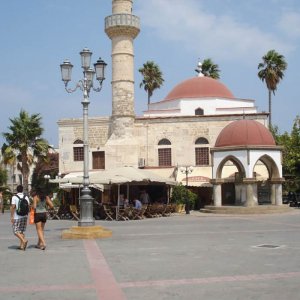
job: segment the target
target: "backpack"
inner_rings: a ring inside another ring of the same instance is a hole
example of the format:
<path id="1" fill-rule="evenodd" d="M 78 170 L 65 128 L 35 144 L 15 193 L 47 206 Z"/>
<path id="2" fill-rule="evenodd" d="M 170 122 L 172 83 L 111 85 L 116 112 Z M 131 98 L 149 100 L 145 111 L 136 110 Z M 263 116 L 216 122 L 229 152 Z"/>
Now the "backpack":
<path id="1" fill-rule="evenodd" d="M 21 198 L 17 195 L 16 195 L 19 199 L 18 206 L 16 211 L 17 215 L 21 216 L 25 216 L 28 215 L 29 211 L 29 204 L 27 200 L 25 195 L 24 194 L 23 198 Z"/>

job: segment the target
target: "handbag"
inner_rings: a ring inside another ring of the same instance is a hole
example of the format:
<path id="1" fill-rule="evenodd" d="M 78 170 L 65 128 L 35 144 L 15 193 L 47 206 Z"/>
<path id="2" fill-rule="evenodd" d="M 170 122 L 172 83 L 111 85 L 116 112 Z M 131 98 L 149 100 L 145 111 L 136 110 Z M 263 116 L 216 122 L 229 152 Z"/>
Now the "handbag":
<path id="1" fill-rule="evenodd" d="M 29 214 L 29 224 L 32 224 L 30 225 L 34 224 L 34 215 L 35 211 L 34 213 L 34 208 L 31 208 Z"/>

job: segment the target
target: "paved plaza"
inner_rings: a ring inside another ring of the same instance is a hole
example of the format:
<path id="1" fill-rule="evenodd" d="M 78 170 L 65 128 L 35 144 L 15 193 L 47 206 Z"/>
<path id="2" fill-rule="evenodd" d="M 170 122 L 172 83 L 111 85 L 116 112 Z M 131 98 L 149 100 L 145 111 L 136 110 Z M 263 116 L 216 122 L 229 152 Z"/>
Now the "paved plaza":
<path id="1" fill-rule="evenodd" d="M 296 209 L 290 213 L 266 215 L 215 215 L 196 212 L 168 217 L 130 221 L 96 221 L 97 225 L 104 226 L 114 232 L 111 238 L 96 240 L 61 240 L 61 231 L 77 225 L 77 221 L 63 220 L 49 220 L 46 225 L 47 250 L 43 251 L 33 248 L 36 241 L 35 226 L 28 225 L 27 235 L 29 245 L 26 251 L 17 250 L 18 242 L 12 233 L 8 212 L 0 216 L 0 299 L 16 299 L 29 300 L 42 299 L 115 300 L 124 299 L 137 300 L 170 299 L 174 300 L 194 299 L 217 300 L 253 299 L 266 300 L 300 299 L 300 210 Z"/>

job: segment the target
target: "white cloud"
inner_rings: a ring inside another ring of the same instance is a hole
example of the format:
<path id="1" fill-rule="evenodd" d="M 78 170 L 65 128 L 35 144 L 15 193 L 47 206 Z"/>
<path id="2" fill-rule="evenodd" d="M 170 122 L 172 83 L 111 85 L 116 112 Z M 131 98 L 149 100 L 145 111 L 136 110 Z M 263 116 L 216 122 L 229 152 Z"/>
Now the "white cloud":
<path id="1" fill-rule="evenodd" d="M 286 54 L 293 50 L 293 46 L 280 38 L 273 33 L 269 32 L 264 28 L 260 28 L 254 22 L 248 23 L 244 20 L 238 21 L 232 17 L 225 15 L 218 15 L 206 12 L 203 6 L 203 2 L 194 0 L 150 0 L 139 3 L 139 10 L 137 14 L 141 16 L 142 24 L 155 30 L 160 37 L 165 40 L 178 42 L 193 51 L 199 53 L 204 56 L 216 57 L 219 59 L 245 61 L 260 58 L 265 52 L 271 49 L 275 49 Z M 246 20 L 252 20 L 248 16 Z"/>

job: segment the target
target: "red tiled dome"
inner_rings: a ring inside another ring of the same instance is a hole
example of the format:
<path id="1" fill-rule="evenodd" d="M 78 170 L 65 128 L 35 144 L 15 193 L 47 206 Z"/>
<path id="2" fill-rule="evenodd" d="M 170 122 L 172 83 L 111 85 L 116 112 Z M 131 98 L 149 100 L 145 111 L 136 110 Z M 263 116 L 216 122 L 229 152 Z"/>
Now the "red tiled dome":
<path id="1" fill-rule="evenodd" d="M 253 120 L 238 120 L 240 121 L 235 121 L 227 125 L 220 133 L 215 143 L 215 147 L 238 146 L 248 146 L 252 145 L 261 146 L 277 146 L 271 133 L 265 126 L 258 122 Z"/>
<path id="2" fill-rule="evenodd" d="M 208 77 L 193 77 L 193 78 L 185 80 L 174 87 L 169 94 L 165 97 L 164 101 L 177 99 L 188 98 L 201 98 L 208 97 L 231 98 L 235 98 L 229 89 L 223 84 L 219 81 Z"/>

